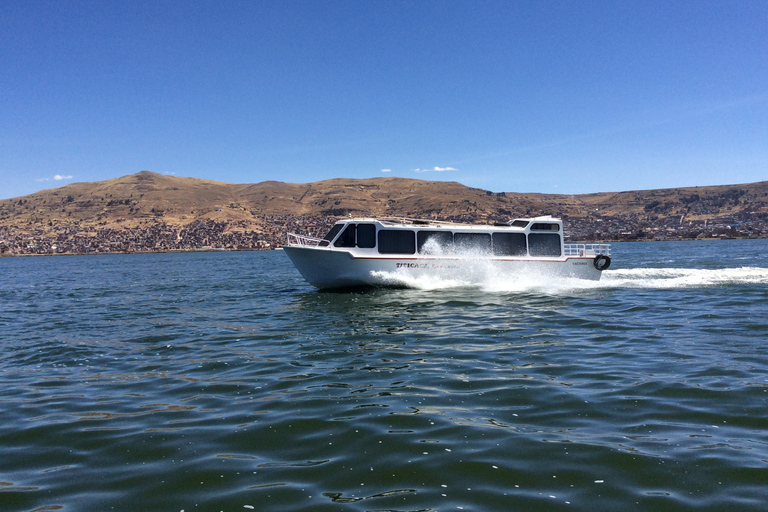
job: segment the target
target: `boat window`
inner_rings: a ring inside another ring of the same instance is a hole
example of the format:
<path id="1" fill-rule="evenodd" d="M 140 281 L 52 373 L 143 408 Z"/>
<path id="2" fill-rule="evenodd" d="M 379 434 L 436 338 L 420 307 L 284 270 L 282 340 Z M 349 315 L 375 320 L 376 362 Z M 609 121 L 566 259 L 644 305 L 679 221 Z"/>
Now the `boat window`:
<path id="1" fill-rule="evenodd" d="M 493 254 L 499 256 L 527 256 L 526 237 L 524 233 L 495 232 L 492 234 L 493 248 Z"/>
<path id="2" fill-rule="evenodd" d="M 339 247 L 355 247 L 355 240 L 356 226 L 354 223 L 350 223 L 334 243 L 334 246 Z"/>
<path id="3" fill-rule="evenodd" d="M 532 233 L 528 235 L 529 251 L 531 256 L 561 256 L 561 239 L 559 234 Z"/>
<path id="4" fill-rule="evenodd" d="M 330 243 L 341 230 L 344 225 L 343 223 L 338 223 L 333 226 L 330 231 L 326 234 L 322 240 L 319 245 L 322 246 L 328 246 Z"/>
<path id="5" fill-rule="evenodd" d="M 511 224 L 512 227 L 517 227 L 524 228 L 528 226 L 529 222 L 530 221 L 521 220 L 517 219 L 519 220 L 514 220 Z"/>
<path id="6" fill-rule="evenodd" d="M 375 247 L 376 240 L 375 235 L 375 224 L 357 224 L 357 247 L 362 248 L 371 248 Z"/>
<path id="7" fill-rule="evenodd" d="M 531 231 L 559 231 L 559 225 L 552 223 L 535 223 L 530 227 Z"/>
<path id="8" fill-rule="evenodd" d="M 378 252 L 384 254 L 414 254 L 416 249 L 415 244 L 415 234 L 413 230 L 390 229 L 380 229 L 378 232 Z"/>
<path id="9" fill-rule="evenodd" d="M 463 253 L 491 253 L 491 235 L 488 233 L 455 233 L 454 236 L 455 248 L 456 252 Z"/>
<path id="10" fill-rule="evenodd" d="M 422 230 L 417 232 L 417 242 L 418 252 L 422 254 L 448 254 L 453 252 L 454 241 L 452 232 L 448 231 L 442 231 Z"/>

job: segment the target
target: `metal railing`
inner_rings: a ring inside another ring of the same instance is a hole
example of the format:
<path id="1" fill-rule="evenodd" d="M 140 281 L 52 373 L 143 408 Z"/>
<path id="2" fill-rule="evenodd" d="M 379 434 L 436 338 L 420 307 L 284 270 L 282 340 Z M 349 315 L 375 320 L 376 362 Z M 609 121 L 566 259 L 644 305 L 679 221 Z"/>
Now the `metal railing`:
<path id="1" fill-rule="evenodd" d="M 287 233 L 287 241 L 288 245 L 312 246 L 316 246 L 324 239 L 309 236 L 299 235 L 292 233 Z"/>
<path id="2" fill-rule="evenodd" d="M 610 256 L 610 244 L 564 244 L 564 256 L 595 256 L 599 254 Z"/>

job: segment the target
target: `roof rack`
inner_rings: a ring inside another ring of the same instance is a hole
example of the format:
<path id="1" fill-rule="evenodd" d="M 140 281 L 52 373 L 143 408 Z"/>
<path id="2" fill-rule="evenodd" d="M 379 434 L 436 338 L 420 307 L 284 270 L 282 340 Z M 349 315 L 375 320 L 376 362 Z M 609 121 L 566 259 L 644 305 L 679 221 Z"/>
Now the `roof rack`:
<path id="1" fill-rule="evenodd" d="M 377 219 L 383 222 L 397 222 L 402 224 L 425 225 L 460 225 L 465 224 L 459 222 L 439 220 L 426 219 L 422 219 L 403 217 L 384 217 Z"/>

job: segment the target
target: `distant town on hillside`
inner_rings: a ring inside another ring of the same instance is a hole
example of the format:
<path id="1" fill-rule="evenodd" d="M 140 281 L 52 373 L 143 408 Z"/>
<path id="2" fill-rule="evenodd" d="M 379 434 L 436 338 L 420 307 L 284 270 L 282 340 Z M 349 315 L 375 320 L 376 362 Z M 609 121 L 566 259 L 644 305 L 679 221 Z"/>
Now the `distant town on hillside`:
<path id="1" fill-rule="evenodd" d="M 455 182 L 433 182 L 400 178 L 377 178 L 365 180 L 338 179 L 304 184 L 269 182 L 241 185 L 143 172 L 102 182 L 77 183 L 13 199 L 0 200 L 0 255 L 89 254 L 210 250 L 261 250 L 278 248 L 286 242 L 286 232 L 322 236 L 338 218 L 347 216 L 424 218 L 469 223 L 491 223 L 517 217 L 552 215 L 563 219 L 567 242 L 747 238 L 768 238 L 768 181 L 751 184 L 571 195 L 495 192 L 467 187 Z"/>

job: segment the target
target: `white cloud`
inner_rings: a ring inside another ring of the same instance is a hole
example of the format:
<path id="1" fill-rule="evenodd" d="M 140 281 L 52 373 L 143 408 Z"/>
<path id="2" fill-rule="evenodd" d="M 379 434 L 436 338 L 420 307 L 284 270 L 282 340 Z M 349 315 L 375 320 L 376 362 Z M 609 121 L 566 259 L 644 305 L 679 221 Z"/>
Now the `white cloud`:
<path id="1" fill-rule="evenodd" d="M 74 178 L 72 175 L 63 175 L 57 174 L 52 177 L 47 177 L 35 178 L 35 181 L 40 182 L 47 182 L 52 180 L 59 181 L 66 180 L 70 180 Z"/>
<path id="2" fill-rule="evenodd" d="M 439 172 L 454 171 L 458 171 L 458 169 L 450 167 L 440 167 L 436 166 L 431 169 L 422 169 L 418 168 L 413 170 L 416 172 Z"/>
<path id="3" fill-rule="evenodd" d="M 389 173 L 393 171 L 390 169 L 382 169 L 381 172 L 384 173 Z"/>

